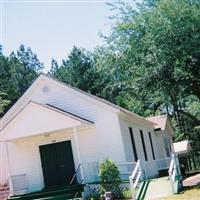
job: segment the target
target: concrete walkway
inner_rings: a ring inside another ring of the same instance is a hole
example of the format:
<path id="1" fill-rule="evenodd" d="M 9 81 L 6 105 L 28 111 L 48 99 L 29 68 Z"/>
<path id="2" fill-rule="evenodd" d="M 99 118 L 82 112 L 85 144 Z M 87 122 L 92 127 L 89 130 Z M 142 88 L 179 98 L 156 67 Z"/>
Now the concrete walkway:
<path id="1" fill-rule="evenodd" d="M 171 184 L 168 177 L 162 177 L 164 178 L 155 179 L 151 180 L 151 182 L 149 184 L 146 195 L 145 196 L 145 200 L 151 200 L 159 198 L 168 196 L 173 195 L 172 188 L 171 189 Z"/>

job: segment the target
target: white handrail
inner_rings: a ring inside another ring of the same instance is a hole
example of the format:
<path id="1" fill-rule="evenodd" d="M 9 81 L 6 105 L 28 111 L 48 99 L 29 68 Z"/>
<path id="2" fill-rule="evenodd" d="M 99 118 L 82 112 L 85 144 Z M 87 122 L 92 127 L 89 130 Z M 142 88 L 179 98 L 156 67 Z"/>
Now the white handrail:
<path id="1" fill-rule="evenodd" d="M 134 191 L 137 187 L 142 174 L 141 163 L 140 165 L 140 160 L 138 160 L 136 165 L 131 176 L 129 178 L 131 188 L 132 192 L 133 200 L 134 198 Z"/>
<path id="2" fill-rule="evenodd" d="M 119 171 L 121 179 L 124 180 L 129 180 L 129 178 L 132 174 L 134 170 L 136 165 L 137 165 L 137 162 L 126 162 L 122 161 L 124 162 L 115 162 L 116 165 Z M 102 160 L 101 162 L 95 161 L 97 162 L 92 162 L 84 163 L 82 166 L 89 172 L 90 176 L 86 177 L 87 178 L 90 180 L 88 182 L 96 180 L 97 181 L 99 181 L 99 171 L 100 167 L 103 162 Z"/>
<path id="3" fill-rule="evenodd" d="M 141 176 L 142 172 L 141 174 L 141 170 L 138 174 L 138 175 L 135 182 L 134 183 L 133 188 L 136 189 L 139 182 L 139 180 Z"/>
<path id="4" fill-rule="evenodd" d="M 136 175 L 137 171 L 138 170 L 140 165 L 140 162 L 139 159 L 135 167 L 131 176 L 129 177 L 133 179 L 134 179 L 135 175 Z"/>

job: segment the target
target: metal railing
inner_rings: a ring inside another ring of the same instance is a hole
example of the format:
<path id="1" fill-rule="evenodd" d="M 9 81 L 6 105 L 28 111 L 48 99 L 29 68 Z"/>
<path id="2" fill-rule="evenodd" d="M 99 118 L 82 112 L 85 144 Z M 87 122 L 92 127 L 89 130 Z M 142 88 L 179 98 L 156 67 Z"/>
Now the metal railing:
<path id="1" fill-rule="evenodd" d="M 81 166 L 81 164 L 80 162 L 71 180 L 70 181 L 70 186 L 72 184 L 77 176 L 78 173 Z M 84 180 L 81 180 L 81 184 L 83 181 Z"/>
<path id="2" fill-rule="evenodd" d="M 72 184 L 77 176 L 77 174 L 79 171 L 81 167 L 81 163 L 80 162 L 70 182 L 70 186 Z M 76 192 L 72 199 L 73 200 L 76 198 L 79 192 Z M 81 178 L 80 184 L 83 184 L 84 182 L 83 178 L 82 180 Z"/>
<path id="3" fill-rule="evenodd" d="M 126 175 L 130 175 L 134 169 L 137 163 L 138 162 L 117 162 L 115 163 L 119 170 L 121 175 L 125 174 Z"/>
<path id="4" fill-rule="evenodd" d="M 72 199 L 72 200 L 76 199 L 79 193 L 80 192 L 76 192 Z M 80 183 L 81 184 L 85 183 L 84 182 L 83 178 Z"/>
<path id="5" fill-rule="evenodd" d="M 115 164 L 117 167 L 120 173 L 120 176 L 121 180 L 129 180 L 129 177 L 132 173 L 137 163 L 138 162 L 115 162 Z M 86 171 L 88 175 L 89 173 L 88 182 L 96 181 L 97 182 L 101 179 L 99 178 L 99 174 L 100 164 L 101 166 L 102 162 L 88 162 L 90 163 L 85 163 L 83 166 L 85 171 Z"/>

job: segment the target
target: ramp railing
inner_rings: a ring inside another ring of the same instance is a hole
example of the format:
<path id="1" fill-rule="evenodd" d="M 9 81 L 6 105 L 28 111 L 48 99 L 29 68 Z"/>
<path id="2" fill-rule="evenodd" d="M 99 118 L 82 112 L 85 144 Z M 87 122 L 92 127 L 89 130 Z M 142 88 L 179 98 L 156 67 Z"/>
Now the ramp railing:
<path id="1" fill-rule="evenodd" d="M 142 174 L 142 170 L 140 160 L 138 160 L 136 165 L 133 171 L 131 176 L 129 178 L 131 188 L 132 192 L 133 200 L 134 198 L 134 194 L 135 196 L 134 190 L 138 187 L 139 183 L 139 181 L 141 178 Z"/>
<path id="2" fill-rule="evenodd" d="M 79 172 L 81 167 L 81 163 L 80 162 L 73 176 L 70 181 L 70 185 L 73 184 L 73 183 L 77 177 L 78 172 Z M 83 183 L 83 180 L 79 181 L 82 183 Z"/>
<path id="3" fill-rule="evenodd" d="M 98 182 L 100 181 L 99 174 L 99 170 L 102 163 L 103 162 L 94 161 L 96 162 L 91 162 L 85 163 L 82 165 L 84 170 L 89 175 L 86 178 L 86 182 Z M 138 162 L 115 162 L 115 164 L 117 167 L 119 171 L 121 180 L 123 181 L 127 181 L 131 175 L 137 163 Z"/>

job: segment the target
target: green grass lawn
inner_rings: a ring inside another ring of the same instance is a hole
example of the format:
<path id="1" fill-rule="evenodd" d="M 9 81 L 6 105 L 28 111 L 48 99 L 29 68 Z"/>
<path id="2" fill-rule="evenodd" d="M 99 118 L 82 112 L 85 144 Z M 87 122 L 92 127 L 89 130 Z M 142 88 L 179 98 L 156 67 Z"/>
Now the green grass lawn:
<path id="1" fill-rule="evenodd" d="M 161 199 L 164 200 L 200 200 L 200 187 L 196 188 L 190 189 L 188 189 L 184 191 L 179 194 L 175 195 L 165 198 Z"/>

